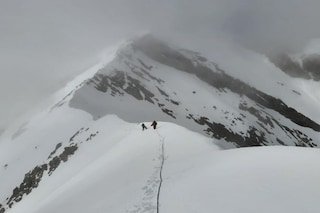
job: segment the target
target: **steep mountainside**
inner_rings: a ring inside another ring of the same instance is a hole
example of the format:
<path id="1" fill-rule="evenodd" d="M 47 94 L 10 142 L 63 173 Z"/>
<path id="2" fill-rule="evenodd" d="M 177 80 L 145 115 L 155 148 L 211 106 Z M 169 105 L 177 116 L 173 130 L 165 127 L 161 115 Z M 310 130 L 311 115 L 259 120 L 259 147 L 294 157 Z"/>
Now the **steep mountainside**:
<path id="1" fill-rule="evenodd" d="M 318 141 L 320 128 L 319 124 L 290 106 L 280 99 L 256 88 L 229 74 L 215 63 L 210 61 L 199 53 L 181 49 L 175 49 L 149 35 L 135 40 L 119 50 L 115 59 L 101 70 L 76 91 L 69 103 L 71 107 L 83 110 L 91 114 L 95 120 L 107 114 L 116 114 L 126 121 L 135 122 L 154 119 L 174 122 L 193 130 L 204 133 L 211 137 L 224 140 L 226 146 L 234 146 L 238 147 L 264 145 L 289 145 L 315 147 L 319 145 Z M 294 90 L 295 95 L 301 94 Z"/>

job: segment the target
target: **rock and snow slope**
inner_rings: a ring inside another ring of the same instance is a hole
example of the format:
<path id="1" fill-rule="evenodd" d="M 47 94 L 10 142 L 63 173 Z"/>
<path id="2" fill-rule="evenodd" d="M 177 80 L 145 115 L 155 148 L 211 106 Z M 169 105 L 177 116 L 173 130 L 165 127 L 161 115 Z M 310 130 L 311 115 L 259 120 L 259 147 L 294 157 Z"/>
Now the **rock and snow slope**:
<path id="1" fill-rule="evenodd" d="M 107 114 L 116 114 L 121 118 L 130 122 L 138 122 L 144 119 L 149 120 L 154 119 L 173 122 L 193 130 L 227 142 L 225 146 L 238 147 L 264 145 L 289 145 L 315 147 L 319 145 L 320 127 L 318 123 L 317 110 L 318 102 L 305 94 L 299 87 L 284 90 L 285 84 L 278 81 L 289 81 L 290 77 L 285 75 L 270 64 L 261 63 L 262 76 L 266 79 L 261 80 L 259 75 L 256 79 L 262 86 L 253 81 L 253 77 L 249 77 L 249 82 L 246 82 L 231 71 L 222 70 L 219 65 L 207 59 L 199 53 L 172 47 L 150 36 L 145 36 L 131 42 L 119 50 L 115 58 L 98 72 L 75 92 L 69 103 L 71 107 L 83 110 L 91 114 L 95 120 Z M 313 108 L 295 109 L 299 100 L 304 102 L 307 100 Z M 267 68 L 274 69 L 274 76 L 267 79 L 267 74 L 263 72 Z M 266 86 L 265 81 L 269 82 L 269 90 Z M 311 120 L 308 115 L 313 115 Z M 243 69 L 239 68 L 239 73 Z"/>
<path id="2" fill-rule="evenodd" d="M 219 147 L 234 147 L 260 145 L 288 145 L 317 147 L 320 128 L 316 110 L 318 102 L 313 93 L 308 94 L 298 86 L 289 83 L 292 79 L 267 62 L 260 63 L 261 58 L 253 55 L 249 58 L 260 58 L 241 67 L 240 58 L 233 58 L 229 64 L 217 64 L 195 52 L 174 48 L 150 36 L 145 36 L 125 44 L 107 63 L 98 65 L 62 91 L 64 95 L 54 106 L 34 117 L 17 128 L 9 129 L 0 137 L 0 213 L 7 212 L 49 213 L 54 212 L 243 212 L 319 212 L 320 208 L 316 199 L 320 196 L 319 179 L 319 149 L 280 146 L 223 150 Z M 258 76 L 250 75 L 247 79 L 234 71 L 238 64 L 240 72 L 251 73 L 243 68 L 249 66 L 258 67 L 259 63 L 263 72 Z M 158 130 L 141 131 L 140 122 L 160 119 Z M 270 84 L 270 90 L 265 82 L 258 84 L 262 75 Z M 310 103 L 310 107 L 301 107 L 299 102 Z M 275 72 L 273 77 L 263 71 L 271 72 Z"/>
<path id="3" fill-rule="evenodd" d="M 173 124 L 169 123 L 160 123 L 158 130 L 149 129 L 142 132 L 140 126 L 124 122 L 114 116 L 107 116 L 88 125 L 89 131 L 85 129 L 74 137 L 72 142 L 79 147 L 74 154 L 69 156 L 68 161 L 61 164 L 52 174 L 48 175 L 49 169 L 44 172 L 38 187 L 34 188 L 31 193 L 9 210 L 10 213 L 34 213 L 75 212 L 79 213 L 92 212 L 225 212 L 293 212 L 318 212 L 320 208 L 318 204 L 320 170 L 318 165 L 320 153 L 319 149 L 286 147 L 247 148 L 228 150 L 220 150 L 210 139 Z M 69 142 L 62 145 L 52 157 L 58 155 Z M 90 131 L 96 132 L 95 137 Z"/>
<path id="4" fill-rule="evenodd" d="M 75 154 L 71 156 L 67 163 L 63 164 L 49 176 L 45 172 L 38 188 L 18 204 L 14 206 L 10 212 L 30 212 L 101 212 L 105 211 L 112 212 L 155 212 L 157 205 L 157 199 L 160 181 L 160 171 L 163 155 L 166 161 L 170 159 L 172 165 L 179 161 L 183 161 L 190 157 L 218 150 L 207 138 L 170 123 L 160 123 L 157 132 L 152 129 L 142 132 L 140 126 L 126 123 L 113 116 L 107 116 L 88 128 L 99 133 L 87 142 L 86 139 L 90 134 L 84 131 L 79 133 L 74 139 L 79 147 Z M 176 154 L 169 157 L 171 148 Z M 169 177 L 163 174 L 164 179 Z M 164 151 L 161 150 L 164 144 Z"/>

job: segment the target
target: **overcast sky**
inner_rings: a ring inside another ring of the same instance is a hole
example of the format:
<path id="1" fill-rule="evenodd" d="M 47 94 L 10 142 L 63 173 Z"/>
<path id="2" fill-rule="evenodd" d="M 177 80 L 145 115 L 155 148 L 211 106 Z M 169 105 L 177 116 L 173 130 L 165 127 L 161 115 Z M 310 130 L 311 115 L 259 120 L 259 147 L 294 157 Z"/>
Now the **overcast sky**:
<path id="1" fill-rule="evenodd" d="M 208 38 L 215 34 L 221 34 L 252 49 L 262 52 L 267 52 L 279 47 L 291 50 L 300 50 L 311 38 L 320 38 L 319 13 L 320 4 L 319 0 L 189 0 L 44 0 L 0 0 L 0 128 L 28 109 L 32 107 L 66 83 L 70 78 L 96 62 L 102 50 L 123 38 L 128 38 L 138 32 L 147 31 L 167 36 L 190 36 Z"/>

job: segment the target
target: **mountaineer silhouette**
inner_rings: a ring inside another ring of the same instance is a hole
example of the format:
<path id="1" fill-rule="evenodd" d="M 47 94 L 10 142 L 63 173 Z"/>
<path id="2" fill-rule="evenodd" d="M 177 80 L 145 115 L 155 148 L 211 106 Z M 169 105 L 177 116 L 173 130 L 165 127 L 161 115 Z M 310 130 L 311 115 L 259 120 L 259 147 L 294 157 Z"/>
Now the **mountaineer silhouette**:
<path id="1" fill-rule="evenodd" d="M 153 121 L 151 125 L 151 127 L 152 125 L 154 129 L 156 129 L 157 123 L 156 121 Z"/>
<path id="2" fill-rule="evenodd" d="M 142 124 L 141 127 L 142 125 L 142 130 L 148 129 L 147 128 L 143 122 Z"/>

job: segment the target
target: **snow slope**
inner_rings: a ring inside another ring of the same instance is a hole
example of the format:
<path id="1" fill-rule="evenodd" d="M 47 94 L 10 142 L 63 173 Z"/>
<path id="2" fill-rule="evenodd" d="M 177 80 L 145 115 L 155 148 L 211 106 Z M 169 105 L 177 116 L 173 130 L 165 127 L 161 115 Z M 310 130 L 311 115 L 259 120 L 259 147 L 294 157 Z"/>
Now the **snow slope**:
<path id="1" fill-rule="evenodd" d="M 76 212 L 157 212 L 157 207 L 160 212 L 258 212 L 319 212 L 318 198 L 320 194 L 320 188 L 318 182 L 320 175 L 320 169 L 316 163 L 320 160 L 319 149 L 304 148 L 282 147 L 245 148 L 232 150 L 221 150 L 207 138 L 171 123 L 160 123 L 157 130 L 149 129 L 143 132 L 138 124 L 129 124 L 113 116 L 107 116 L 89 125 L 89 129 L 100 132 L 89 142 L 83 142 L 76 153 L 67 163 L 63 164 L 50 176 L 45 175 L 37 188 L 9 211 L 10 213 L 27 212 L 31 213 Z M 79 142 L 86 138 L 85 133 L 80 133 L 75 140 Z M 159 196 L 160 172 L 162 160 L 162 180 Z M 159 207 L 156 199 L 159 198 Z"/>
<path id="2" fill-rule="evenodd" d="M 261 212 L 318 212 L 320 208 L 318 204 L 319 191 L 320 187 L 317 182 L 320 176 L 320 171 L 317 165 L 320 150 L 302 148 L 284 147 L 265 147 L 261 148 L 246 148 L 224 151 L 217 151 L 211 155 L 200 155 L 186 163 L 180 163 L 179 168 L 180 172 L 175 171 L 174 174 L 184 174 L 177 177 L 172 177 L 164 184 L 163 193 L 164 200 L 169 202 L 163 202 L 163 212 L 244 212 L 248 213 Z M 183 172 L 183 168 L 188 168 L 187 172 Z"/>

